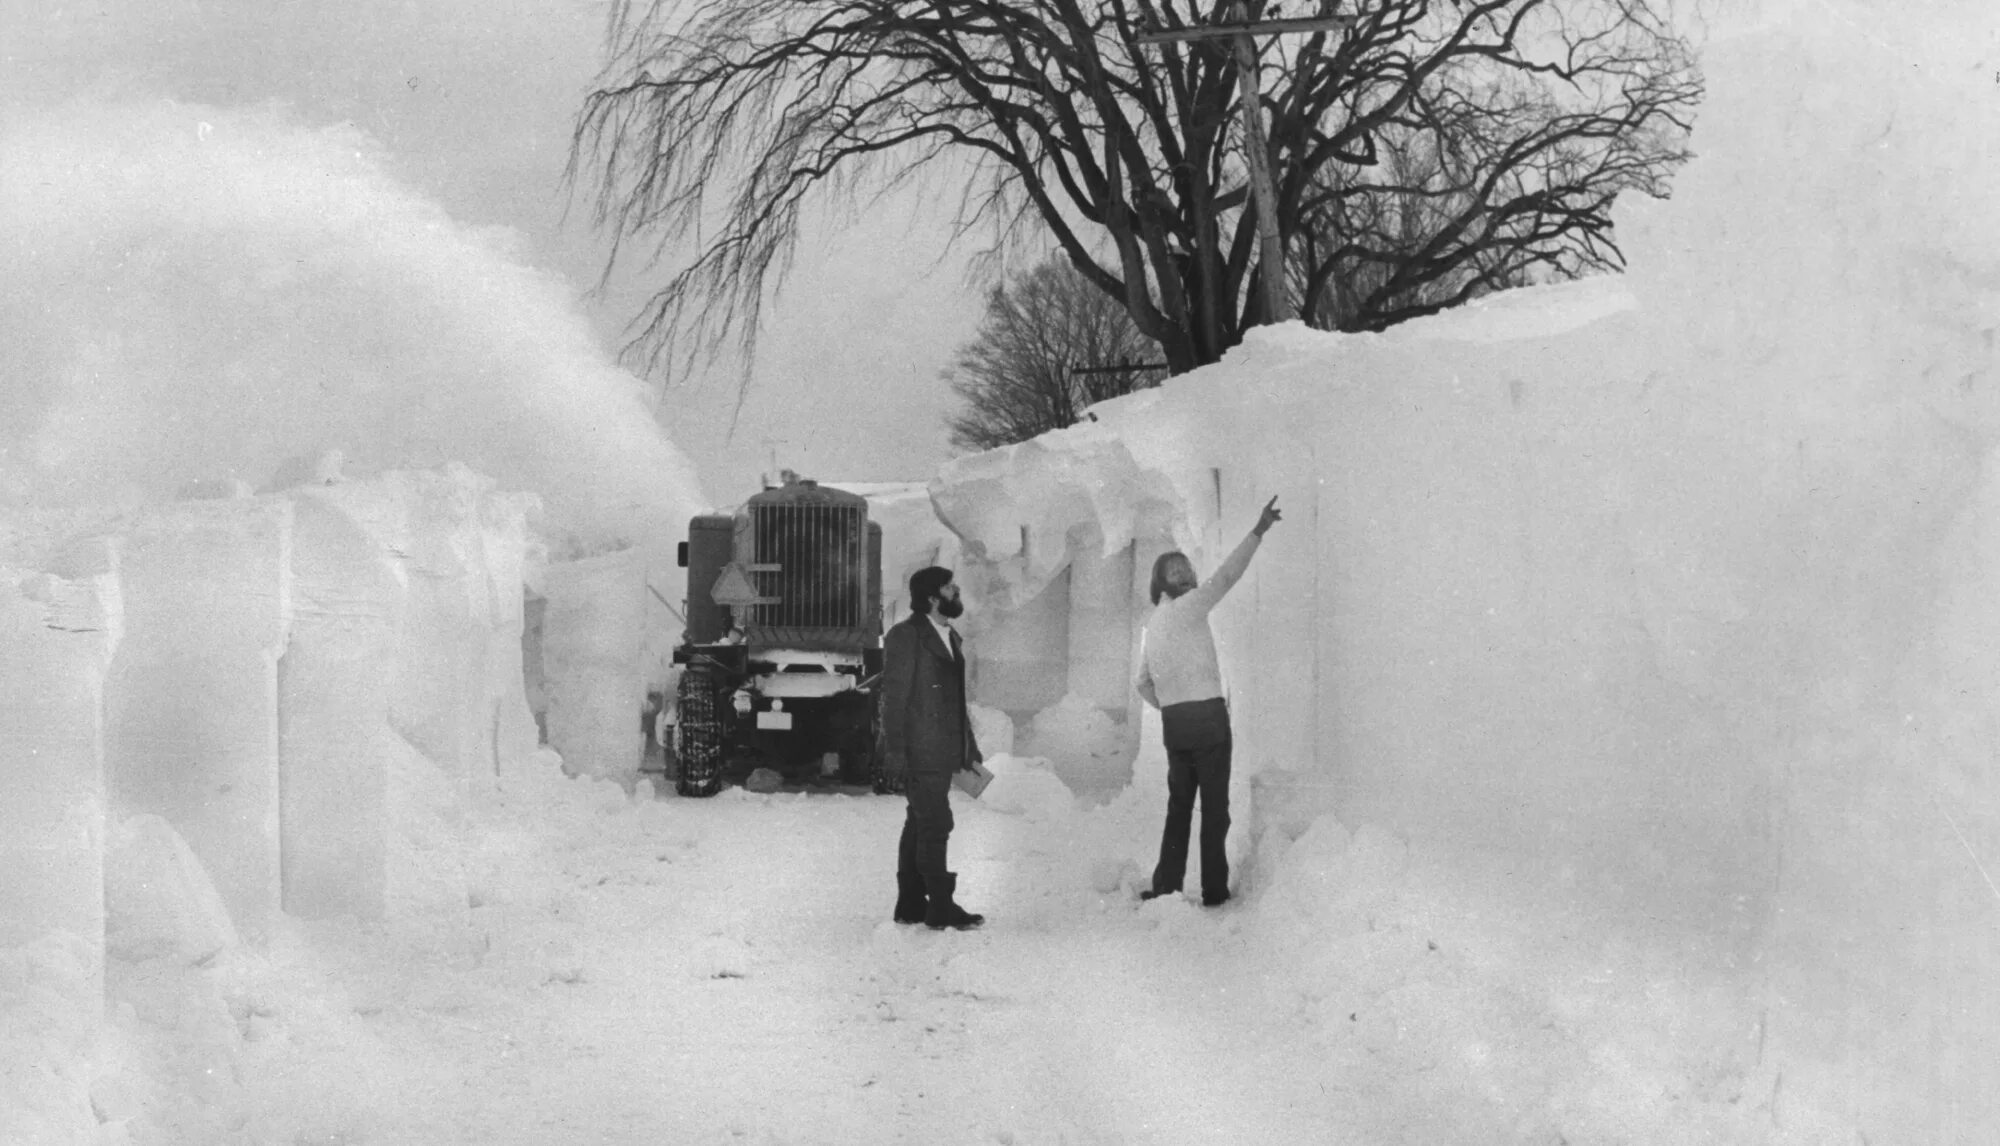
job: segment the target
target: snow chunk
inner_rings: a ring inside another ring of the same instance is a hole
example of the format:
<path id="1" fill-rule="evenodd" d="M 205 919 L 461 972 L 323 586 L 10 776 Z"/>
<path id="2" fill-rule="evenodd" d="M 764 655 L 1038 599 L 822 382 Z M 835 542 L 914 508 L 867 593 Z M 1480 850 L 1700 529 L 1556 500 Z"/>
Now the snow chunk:
<path id="1" fill-rule="evenodd" d="M 1011 718 L 1001 710 L 976 704 L 969 704 L 968 708 L 972 721 L 974 737 L 983 755 L 987 757 L 989 762 L 996 757 L 1012 754 L 1015 748 L 1015 729 Z"/>
<path id="2" fill-rule="evenodd" d="M 1322 816 L 1282 853 L 1268 898 L 1298 914 L 1314 932 L 1340 937 L 1368 927 L 1368 912 L 1392 893 L 1408 865 L 1407 845 L 1392 833 L 1371 824 L 1351 833 L 1332 816 Z"/>
<path id="3" fill-rule="evenodd" d="M 1066 783 L 1075 788 L 1101 789 L 1127 776 L 1127 755 L 1124 728 L 1091 701 L 1072 693 L 1033 716 L 1019 754 L 1047 759 Z"/>
<path id="4" fill-rule="evenodd" d="M 986 765 L 994 774 L 994 779 L 980 797 L 981 804 L 995 811 L 1024 815 L 1033 820 L 1054 820 L 1067 816 L 1074 810 L 1075 800 L 1073 793 L 1051 769 L 1048 761 L 1035 758 L 1000 756 L 987 758 Z"/>
<path id="5" fill-rule="evenodd" d="M 236 929 L 205 868 L 178 832 L 159 815 L 145 814 L 128 817 L 111 827 L 105 867 L 106 947 L 108 956 L 130 962 L 164 958 L 183 966 L 207 961 L 239 944 Z"/>
<path id="6" fill-rule="evenodd" d="M 1111 895 L 1127 889 L 1136 895 L 1136 889 L 1144 876 L 1138 863 L 1131 859 L 1100 857 L 1089 863 L 1090 881 L 1092 889 L 1103 895 Z"/>

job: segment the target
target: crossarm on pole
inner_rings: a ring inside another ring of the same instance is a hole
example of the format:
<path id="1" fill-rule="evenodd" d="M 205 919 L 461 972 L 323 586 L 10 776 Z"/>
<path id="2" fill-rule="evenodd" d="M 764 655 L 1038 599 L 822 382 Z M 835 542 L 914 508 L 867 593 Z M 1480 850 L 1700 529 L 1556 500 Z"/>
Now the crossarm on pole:
<path id="1" fill-rule="evenodd" d="M 1342 16 L 1267 19 L 1251 22 L 1207 24 L 1174 29 L 1164 29 L 1139 33 L 1133 38 L 1139 43 L 1150 43 L 1197 40 L 1240 35 L 1275 34 L 1290 32 L 1332 31 L 1348 27 L 1353 18 Z"/>

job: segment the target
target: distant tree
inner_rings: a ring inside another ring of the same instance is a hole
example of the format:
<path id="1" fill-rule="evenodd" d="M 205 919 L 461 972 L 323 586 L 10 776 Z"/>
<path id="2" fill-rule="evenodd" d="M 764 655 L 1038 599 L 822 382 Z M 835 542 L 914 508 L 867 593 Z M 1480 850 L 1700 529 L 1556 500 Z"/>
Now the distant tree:
<path id="1" fill-rule="evenodd" d="M 965 408 L 948 419 L 952 444 L 962 449 L 985 450 L 1025 440 L 1076 423 L 1088 405 L 1158 383 L 1167 371 L 1110 369 L 1159 361 L 1159 346 L 1141 333 L 1123 307 L 1066 262 L 1047 260 L 990 293 L 976 338 L 961 347 L 945 377 Z"/>
<path id="2" fill-rule="evenodd" d="M 762 304 L 784 273 L 814 198 L 892 189 L 922 172 L 965 170 L 960 225 L 988 222 L 1004 235 L 1033 219 L 1092 284 L 1121 304 L 1177 373 L 1217 360 L 1263 317 L 1255 209 L 1248 196 L 1238 104 L 1238 63 L 1227 39 L 1142 44 L 1145 32 L 1226 23 L 1237 0 L 612 0 L 609 62 L 575 124 L 569 173 L 595 176 L 594 217 L 614 233 L 612 262 L 633 242 L 675 266 L 647 305 L 629 350 L 647 367 L 686 362 L 735 338 L 752 346 Z M 1260 37 L 1263 110 L 1289 288 L 1310 321 L 1375 327 L 1441 308 L 1524 271 L 1523 259 L 1553 268 L 1618 260 L 1607 208 L 1624 191 L 1657 194 L 1680 162 L 1701 83 L 1688 44 L 1669 27 L 1662 0 L 1333 0 L 1351 22 L 1342 31 Z M 1417 239 L 1380 243 L 1366 228 L 1417 198 L 1433 200 Z M 1376 170 L 1393 146 L 1437 171 L 1421 185 Z M 1249 19 L 1285 15 L 1274 2 L 1247 0 Z M 1360 293 L 1343 321 L 1339 292 Z"/>

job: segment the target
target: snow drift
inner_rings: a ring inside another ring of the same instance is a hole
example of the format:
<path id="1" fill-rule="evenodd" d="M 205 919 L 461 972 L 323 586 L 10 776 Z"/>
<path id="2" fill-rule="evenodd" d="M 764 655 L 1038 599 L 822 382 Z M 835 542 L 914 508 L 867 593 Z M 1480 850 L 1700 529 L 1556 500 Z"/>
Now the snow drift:
<path id="1" fill-rule="evenodd" d="M 1281 873 L 1284 842 L 1339 848 L 1314 813 L 1354 829 L 1389 830 L 1513 911 L 1569 919 L 1567 933 L 1669 953 L 1670 974 L 1720 982 L 1736 1015 L 1723 1039 L 1780 1138 L 1971 1141 L 2000 1135 L 2000 1108 L 1981 1072 L 1999 1051 L 2000 787 L 1993 772 L 2000 665 L 2000 375 L 2000 222 L 1987 199 L 2000 173 L 2000 106 L 1965 20 L 1941 5 L 1885 24 L 1840 4 L 1714 44 L 1704 59 L 1712 90 L 1672 203 L 1620 204 L 1629 275 L 1511 293 L 1376 337 L 1262 329 L 1217 366 L 1094 409 L 1097 421 L 948 465 L 931 486 L 940 513 L 960 536 L 994 629 L 1065 595 L 1051 637 L 1079 607 L 1071 569 L 1123 556 L 1127 578 L 1099 581 L 1089 607 L 1121 616 L 1101 645 L 1116 650 L 1142 622 L 1151 557 L 1179 547 L 1210 571 L 1275 493 L 1286 516 L 1216 620 L 1238 735 L 1238 857 L 1256 852 L 1260 827 L 1278 835 L 1259 872 Z M 1295 875 L 1288 896 L 1312 904 L 1334 893 Z M 1141 785 L 1157 767 L 1157 725 L 1136 768 Z"/>
<path id="2" fill-rule="evenodd" d="M 562 652 L 604 618 L 660 630 L 648 581 L 675 597 L 670 544 L 703 500 L 690 466 L 654 421 L 634 379 L 610 363 L 562 283 L 511 261 L 505 235 L 462 227 L 382 174 L 359 132 L 302 129 L 275 113 L 152 104 L 45 111 L 0 123 L 0 329 L 0 714 L 8 731 L 0 742 L 0 857 L 14 874 L 0 891 L 0 1011 L 8 1015 L 0 1137 L 17 1141 L 224 1141 L 243 1099 L 236 1067 L 254 1015 L 232 1014 L 217 994 L 242 950 L 279 944 L 304 920 L 390 927 L 425 950 L 454 950 L 468 911 L 463 806 L 511 767 L 553 772 L 525 692 L 526 599 L 547 590 L 562 608 L 537 641 L 556 653 L 535 665 L 542 698 L 627 697 L 616 731 L 556 729 L 573 769 L 637 773 L 646 666 L 636 645 L 565 659 Z M 609 589 L 574 572 L 583 561 L 621 565 Z"/>
<path id="3" fill-rule="evenodd" d="M 600 731 L 608 707 L 641 708 L 679 624 L 666 604 L 683 596 L 671 548 L 705 500 L 690 464 L 660 426 L 638 380 L 615 365 L 578 309 L 570 284 L 513 260 L 508 233 L 460 225 L 385 174 L 372 139 L 350 127 L 303 128 L 278 111 L 138 102 L 38 110 L 0 123 L 0 248 L 10 271 L 0 289 L 0 507 L 163 504 L 179 497 L 283 490 L 409 467 L 465 466 L 509 490 L 534 494 L 526 526 L 552 559 L 547 584 L 559 613 L 548 665 L 537 664 L 536 711 L 574 767 L 612 775 L 637 772 L 636 718 L 611 735 Z M 590 628 L 631 637 L 627 644 L 571 655 L 570 647 Z M 461 755 L 463 730 L 432 729 L 424 749 Z M 417 694 L 455 690 L 468 682 L 418 673 L 406 685 Z M 571 568 L 583 556 L 615 570 Z"/>
<path id="4" fill-rule="evenodd" d="M 446 938 L 466 903 L 454 806 L 497 783 L 503 766 L 534 767 L 537 739 L 522 687 L 522 599 L 531 568 L 525 519 L 532 501 L 457 467 L 439 472 L 391 471 L 367 482 L 322 484 L 280 494 L 164 503 L 139 509 L 46 511 L 0 518 L 0 593 L 10 634 L 0 682 L 9 729 L 1 853 L 13 873 L 0 900 L 0 947 L 21 969 L 0 984 L 8 1011 L 47 992 L 87 1019 L 103 1016 L 155 1032 L 145 1045 L 174 1059 L 135 1076 L 209 1080 L 200 1092 L 159 1100 L 92 1093 L 98 1125 L 139 1117 L 186 1140 L 203 1139 L 206 1113 L 221 1107 L 238 1029 L 202 970 L 248 941 L 264 943 L 289 920 L 348 918 Z M 45 1127 L 48 1141 L 79 1140 L 57 1129 L 88 1085 L 120 1086 L 118 1070 L 84 1069 L 104 1049 L 86 1020 L 71 1052 L 16 1065 L 48 1073 L 52 1086 L 8 1098 L 10 1126 Z"/>
<path id="5" fill-rule="evenodd" d="M 261 409 L 232 363 L 344 353 L 356 329 L 290 356 L 319 311 L 352 312 L 299 297 L 237 327 L 222 302 L 255 308 L 316 268 L 376 264 L 270 253 L 234 220 L 313 194 L 244 194 L 187 239 L 165 205 L 136 207 L 156 140 L 127 140 L 140 179 L 98 154 L 61 212 L 18 164 L 0 169 L 9 241 L 46 287 L 9 290 L 8 499 L 78 506 L 117 492 L 145 508 L 20 511 L 0 519 L 0 1128 L 22 1142 L 658 1140 L 663 1078 L 682 1124 L 719 1142 L 777 1124 L 798 1140 L 915 1127 L 910 1139 L 1374 1142 L 1988 1141 L 2000 1136 L 1988 1077 L 2000 1021 L 2000 482 L 1992 339 L 2000 321 L 1995 106 L 1971 11 L 1885 23 L 1833 4 L 1709 54 L 1713 95 L 1675 201 L 1622 217 L 1632 274 L 1489 301 L 1379 338 L 1263 331 L 1225 363 L 1099 410 L 1099 422 L 952 466 L 928 491 L 958 540 L 915 541 L 890 564 L 960 564 L 971 624 L 979 722 L 1000 777 L 953 843 L 969 901 L 996 923 L 977 937 L 901 933 L 884 919 L 894 802 L 740 794 L 709 802 L 634 801 L 615 785 L 570 784 L 533 748 L 524 685 L 618 713 L 637 607 L 631 549 L 541 579 L 546 637 L 519 613 L 536 582 L 524 487 L 573 525 L 577 555 L 624 539 L 624 501 L 593 483 L 656 480 L 609 464 L 574 481 L 515 425 L 450 416 L 455 385 L 514 376 L 483 352 L 555 311 L 504 311 L 382 336 L 435 364 L 397 417 L 319 433 L 375 407 L 338 401 L 242 448 L 169 417 L 166 376 L 234 396 L 188 406 L 216 424 Z M 1159 830 L 1158 729 L 1128 692 L 1153 556 L 1184 547 L 1211 569 L 1271 492 L 1287 515 L 1218 618 L 1239 731 L 1241 904 L 1209 912 L 1132 896 Z M 338 465 L 285 465 L 347 450 L 363 470 L 429 447 L 463 451 L 506 480 L 497 486 L 460 468 L 341 483 Z M 475 292 L 486 259 L 389 210 L 381 235 L 463 274 L 417 299 Z M 1078 804 L 1071 776 L 1112 769 L 1111 729 L 1142 748 L 1133 785 L 1099 807 Z M 174 312 L 176 292 L 249 265 L 269 278 Z M 7 154 L 66 157 L 79 139 L 9 127 Z M 264 142 L 281 164 L 295 145 L 380 190 L 349 161 L 282 134 Z M 170 183 L 197 203 L 231 182 L 228 164 Z M 876 1070 L 965 1101 L 909 1103 Z M 221 478 L 229 497 L 168 502 L 188 481 Z M 135 428 L 151 420 L 188 451 L 155 453 Z M 1228 1083 L 1190 1094 L 1182 1079 L 1219 1070 Z"/>

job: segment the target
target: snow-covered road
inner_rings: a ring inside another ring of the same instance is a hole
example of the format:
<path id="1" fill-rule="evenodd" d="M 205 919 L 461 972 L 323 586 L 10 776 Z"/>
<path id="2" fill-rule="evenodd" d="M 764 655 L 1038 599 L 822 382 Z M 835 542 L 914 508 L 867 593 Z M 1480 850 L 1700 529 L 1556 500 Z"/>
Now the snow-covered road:
<path id="1" fill-rule="evenodd" d="M 273 1120 L 319 1106 L 332 1121 L 296 1128 L 297 1141 L 515 1144 L 708 1142 L 805 1143 L 915 1142 L 1108 1143 L 1339 1141 L 1337 1109 L 1299 1024 L 1271 1024 L 1252 980 L 1262 972 L 1239 935 L 1241 917 L 1174 902 L 1139 908 L 1123 890 L 1099 897 L 1074 872 L 1075 858 L 1038 821 L 961 806 L 953 848 L 966 902 L 991 917 L 981 932 L 938 932 L 888 923 L 900 798 L 749 795 L 735 792 L 713 801 L 666 800 L 600 815 L 602 830 L 567 833 L 557 860 L 519 835 L 514 855 L 493 835 L 473 948 L 445 960 L 384 949 L 392 940 L 326 930 L 315 944 L 342 943 L 348 958 L 335 976 L 354 997 L 357 1084 L 375 1101 L 340 1118 L 334 1094 L 303 1102 L 303 1092 L 337 1085 L 324 1077 L 270 1092 Z"/>
<path id="2" fill-rule="evenodd" d="M 1747 1028 L 1739 1000 L 1701 975 L 1694 953 L 1644 950 L 1553 913 L 1484 911 L 1485 894 L 1405 860 L 1393 836 L 1331 827 L 1289 844 L 1278 881 L 1251 862 L 1266 883 L 1218 911 L 1175 898 L 1141 905 L 1133 895 L 1159 823 L 1150 796 L 1132 792 L 1085 810 L 1044 770 L 1002 758 L 1002 779 L 977 803 L 956 796 L 952 855 L 964 903 L 990 917 L 979 932 L 938 932 L 890 923 L 899 797 L 726 793 L 710 801 L 627 796 L 615 785 L 527 774 L 465 813 L 473 853 L 435 852 L 468 904 L 388 926 L 298 925 L 210 970 L 242 1041 L 227 1057 L 188 1043 L 148 1070 L 183 1094 L 173 1134 L 134 1134 L 133 1143 L 323 1146 L 563 1146 L 567 1144 L 1248 1143 L 1687 1142 L 1737 1140 L 1766 1117 L 1744 1077 Z M 234 1068 L 236 1082 L 217 1088 L 207 1072 Z"/>

